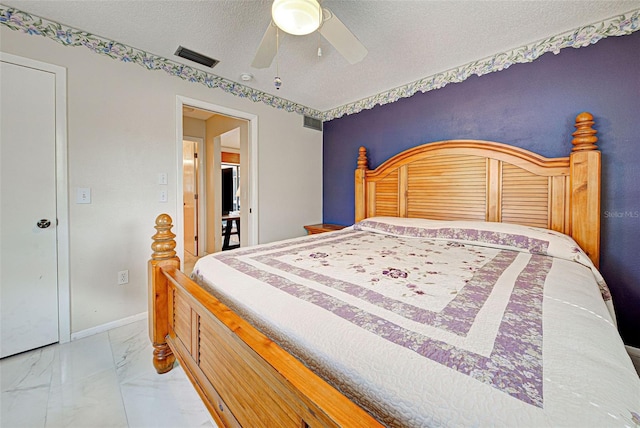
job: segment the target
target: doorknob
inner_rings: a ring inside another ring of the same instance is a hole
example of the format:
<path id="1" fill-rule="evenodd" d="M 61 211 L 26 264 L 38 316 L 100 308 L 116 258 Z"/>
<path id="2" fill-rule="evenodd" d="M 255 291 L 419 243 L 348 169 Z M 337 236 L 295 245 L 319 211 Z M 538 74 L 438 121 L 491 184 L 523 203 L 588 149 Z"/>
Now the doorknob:
<path id="1" fill-rule="evenodd" d="M 51 224 L 51 222 L 47 219 L 42 219 L 37 222 L 37 227 L 43 229 L 44 229 L 48 228 Z"/>

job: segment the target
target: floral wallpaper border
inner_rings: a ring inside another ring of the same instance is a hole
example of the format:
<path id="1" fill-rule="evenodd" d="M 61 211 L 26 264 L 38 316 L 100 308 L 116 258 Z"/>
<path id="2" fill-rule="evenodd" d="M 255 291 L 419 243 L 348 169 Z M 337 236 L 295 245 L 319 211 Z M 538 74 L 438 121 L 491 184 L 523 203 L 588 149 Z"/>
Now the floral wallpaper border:
<path id="1" fill-rule="evenodd" d="M 162 70 L 168 74 L 190 82 L 202 84 L 209 88 L 218 88 L 230 94 L 243 98 L 247 98 L 255 102 L 262 102 L 272 107 L 309 116 L 319 119 L 323 116 L 321 112 L 285 99 L 248 87 L 241 84 L 178 62 L 111 40 L 104 38 L 35 16 L 19 10 L 0 5 L 0 24 L 17 31 L 21 31 L 28 34 L 43 36 L 67 46 L 83 46 L 98 54 L 105 55 L 111 58 L 125 62 L 130 62 L 144 67 L 149 70 Z"/>
<path id="2" fill-rule="evenodd" d="M 579 48 L 594 44 L 606 37 L 627 35 L 640 30 L 640 9 L 558 35 L 502 53 L 497 54 L 381 93 L 364 99 L 322 112 L 215 75 L 126 45 L 35 16 L 19 10 L 0 5 L 0 24 L 13 30 L 49 38 L 66 46 L 83 46 L 96 53 L 122 61 L 135 63 L 149 70 L 162 70 L 169 74 L 190 82 L 202 84 L 210 88 L 218 88 L 230 94 L 266 104 L 273 107 L 327 121 L 400 100 L 412 96 L 418 92 L 422 93 L 441 88 L 450 83 L 459 83 L 474 75 L 478 76 L 506 69 L 514 64 L 531 62 L 548 52 L 558 54 L 561 49 L 570 47 Z"/>
<path id="3" fill-rule="evenodd" d="M 530 63 L 549 51 L 558 54 L 561 49 L 570 47 L 579 48 L 594 44 L 606 37 L 628 35 L 640 29 L 640 8 L 601 22 L 586 26 L 502 53 L 497 54 L 432 76 L 427 77 L 400 87 L 324 112 L 321 119 L 327 121 L 347 115 L 351 115 L 376 106 L 395 102 L 402 98 L 410 97 L 418 92 L 422 93 L 441 88 L 450 83 L 459 83 L 474 75 L 478 76 L 506 69 L 515 63 Z"/>

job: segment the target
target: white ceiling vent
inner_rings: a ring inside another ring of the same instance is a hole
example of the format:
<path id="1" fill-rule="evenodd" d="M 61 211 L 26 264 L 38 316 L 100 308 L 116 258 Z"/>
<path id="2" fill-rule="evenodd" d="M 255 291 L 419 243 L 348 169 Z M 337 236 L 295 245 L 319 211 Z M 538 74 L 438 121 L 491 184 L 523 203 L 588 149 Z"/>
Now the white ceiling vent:
<path id="1" fill-rule="evenodd" d="M 322 131 L 323 127 L 322 121 L 305 115 L 304 118 L 303 126 L 309 128 L 314 129 L 320 131 Z"/>
<path id="2" fill-rule="evenodd" d="M 196 52 L 184 47 L 179 46 L 175 53 L 175 55 L 189 60 L 208 67 L 212 68 L 219 63 L 219 61 Z"/>

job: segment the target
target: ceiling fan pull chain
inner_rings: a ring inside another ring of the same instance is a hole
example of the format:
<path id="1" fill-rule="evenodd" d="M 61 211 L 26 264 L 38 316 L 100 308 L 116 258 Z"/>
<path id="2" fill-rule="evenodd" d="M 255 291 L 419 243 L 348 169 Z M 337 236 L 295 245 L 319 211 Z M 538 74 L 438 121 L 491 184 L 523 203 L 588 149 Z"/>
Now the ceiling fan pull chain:
<path id="1" fill-rule="evenodd" d="M 278 56 L 279 48 L 279 29 L 280 28 L 276 27 L 276 75 L 274 79 L 274 83 L 276 90 L 279 90 L 282 84 L 282 80 L 279 76 L 279 54 Z"/>

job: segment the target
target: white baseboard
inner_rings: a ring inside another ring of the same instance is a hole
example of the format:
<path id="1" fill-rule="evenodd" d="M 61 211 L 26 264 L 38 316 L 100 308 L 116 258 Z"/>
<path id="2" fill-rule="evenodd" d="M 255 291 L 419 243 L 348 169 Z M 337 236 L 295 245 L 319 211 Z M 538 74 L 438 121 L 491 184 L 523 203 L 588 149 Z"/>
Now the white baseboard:
<path id="1" fill-rule="evenodd" d="M 624 345 L 635 367 L 636 371 L 640 377 L 640 349 L 634 347 Z"/>
<path id="2" fill-rule="evenodd" d="M 149 316 L 147 312 L 143 312 L 135 315 L 111 322 L 87 329 L 76 332 L 71 334 L 71 341 L 77 340 L 83 338 L 97 334 L 119 327 L 141 320 L 145 319 Z"/>

